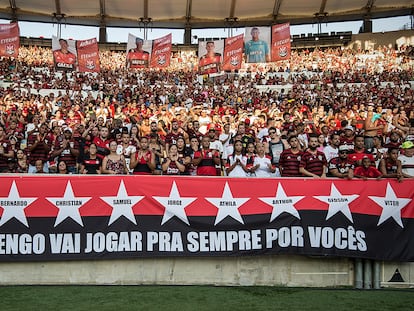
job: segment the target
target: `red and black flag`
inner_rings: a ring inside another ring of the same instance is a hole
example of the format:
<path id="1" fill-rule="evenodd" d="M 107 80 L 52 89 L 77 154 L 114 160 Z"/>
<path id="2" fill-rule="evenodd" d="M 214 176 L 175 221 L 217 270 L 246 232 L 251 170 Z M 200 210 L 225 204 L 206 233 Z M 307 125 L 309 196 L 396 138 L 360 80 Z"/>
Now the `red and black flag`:
<path id="1" fill-rule="evenodd" d="M 78 56 L 78 66 L 80 72 L 100 72 L 100 65 L 99 50 L 98 43 L 96 38 L 85 40 L 80 40 L 76 41 L 77 52 Z"/>
<path id="2" fill-rule="evenodd" d="M 19 53 L 20 44 L 19 29 L 18 23 L 10 23 L 8 24 L 0 24 L 0 56 L 11 57 L 17 58 Z"/>

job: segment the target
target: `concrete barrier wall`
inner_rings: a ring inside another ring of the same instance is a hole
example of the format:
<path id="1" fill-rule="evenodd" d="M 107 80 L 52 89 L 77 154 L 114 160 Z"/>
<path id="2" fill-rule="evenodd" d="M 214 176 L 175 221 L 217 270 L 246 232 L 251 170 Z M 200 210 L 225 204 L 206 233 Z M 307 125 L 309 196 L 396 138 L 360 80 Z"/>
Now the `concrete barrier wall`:
<path id="1" fill-rule="evenodd" d="M 205 285 L 228 286 L 277 286 L 300 287 L 331 287 L 354 286 L 354 260 L 346 258 L 324 258 L 287 255 L 283 256 L 272 256 L 211 258 L 157 258 L 114 260 L 16 263 L 0 263 L 0 285 L 130 285 Z M 414 287 L 414 263 L 381 262 L 381 268 L 380 283 L 381 287 Z"/>
<path id="2" fill-rule="evenodd" d="M 126 285 L 152 284 L 171 285 L 198 285 L 243 286 L 258 285 L 281 286 L 307 286 L 311 287 L 330 286 L 353 286 L 353 262 L 345 258 L 325 259 L 300 256 L 260 256 L 256 257 L 204 258 L 169 258 L 87 261 L 18 263 L 0 263 L 0 285 L 42 284 L 74 284 L 97 285 L 109 284 Z"/>

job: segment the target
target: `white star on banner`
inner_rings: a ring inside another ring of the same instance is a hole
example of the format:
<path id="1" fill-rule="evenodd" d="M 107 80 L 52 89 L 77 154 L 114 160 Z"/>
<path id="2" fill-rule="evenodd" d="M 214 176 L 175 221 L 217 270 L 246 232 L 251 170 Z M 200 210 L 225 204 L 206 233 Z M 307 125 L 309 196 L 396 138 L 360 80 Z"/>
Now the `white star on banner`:
<path id="1" fill-rule="evenodd" d="M 273 208 L 271 216 L 270 221 L 271 222 L 284 212 L 288 213 L 297 218 L 300 219 L 300 216 L 297 210 L 295 209 L 294 204 L 301 200 L 305 196 L 287 196 L 281 184 L 282 183 L 278 183 L 277 191 L 275 197 L 270 197 L 258 198 L 262 201 L 272 206 Z"/>
<path id="2" fill-rule="evenodd" d="M 330 219 L 333 216 L 339 212 L 342 212 L 353 224 L 353 218 L 349 206 L 350 203 L 359 197 L 359 195 L 344 195 L 340 193 L 333 183 L 331 185 L 331 192 L 329 196 L 314 196 L 314 198 L 329 204 L 328 211 L 326 218 L 326 220 Z"/>
<path id="3" fill-rule="evenodd" d="M 83 223 L 80 215 L 79 208 L 92 198 L 90 197 L 75 197 L 72 188 L 71 183 L 72 182 L 68 181 L 65 191 L 64 196 L 59 198 L 45 198 L 59 209 L 54 226 L 55 227 L 65 220 L 67 217 L 71 218 L 80 225 L 83 226 Z"/>
<path id="4" fill-rule="evenodd" d="M 190 225 L 187 216 L 185 212 L 185 208 L 195 200 L 198 198 L 184 197 L 180 197 L 180 195 L 177 187 L 175 181 L 173 181 L 172 187 L 170 191 L 169 197 L 165 197 L 153 196 L 153 198 L 166 208 L 163 216 L 161 225 L 162 225 L 169 220 L 174 216 L 176 216 L 181 220 L 188 225 Z"/>
<path id="5" fill-rule="evenodd" d="M 38 198 L 24 198 L 20 197 L 20 195 L 16 185 L 14 180 L 13 181 L 7 198 L 0 198 L 0 205 L 3 209 L 3 213 L 0 222 L 0 226 L 4 225 L 8 221 L 13 218 L 15 218 L 27 227 L 29 227 L 26 216 L 24 210 L 26 208 L 34 201 Z"/>
<path id="6" fill-rule="evenodd" d="M 116 220 L 123 216 L 129 220 L 136 225 L 136 221 L 135 216 L 132 209 L 134 205 L 144 198 L 144 196 L 128 196 L 123 180 L 121 180 L 117 195 L 118 196 L 112 197 L 99 197 L 105 202 L 112 207 L 112 212 L 109 221 L 108 226 L 112 224 Z"/>
<path id="7" fill-rule="evenodd" d="M 234 198 L 227 181 L 226 183 L 221 198 L 205 198 L 207 200 L 218 208 L 218 211 L 214 225 L 216 225 L 228 216 L 229 216 L 241 223 L 244 224 L 244 222 L 238 209 L 242 205 L 251 198 Z"/>
<path id="8" fill-rule="evenodd" d="M 383 223 L 387 219 L 392 217 L 397 223 L 399 225 L 403 228 L 403 225 L 401 217 L 401 210 L 413 199 L 407 198 L 398 198 L 390 184 L 391 183 L 387 183 L 386 193 L 385 197 L 368 196 L 368 197 L 383 208 L 382 212 L 379 220 L 377 226 Z"/>

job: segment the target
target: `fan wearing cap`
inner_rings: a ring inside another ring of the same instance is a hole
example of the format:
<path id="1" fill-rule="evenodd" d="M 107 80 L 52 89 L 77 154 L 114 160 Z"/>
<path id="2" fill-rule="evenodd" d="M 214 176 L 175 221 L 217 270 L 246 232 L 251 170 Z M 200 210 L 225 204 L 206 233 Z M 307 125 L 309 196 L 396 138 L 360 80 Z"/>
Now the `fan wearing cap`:
<path id="1" fill-rule="evenodd" d="M 411 141 L 405 141 L 401 146 L 403 153 L 397 158 L 401 161 L 402 171 L 403 177 L 408 178 L 414 178 L 414 143 Z"/>
<path id="2" fill-rule="evenodd" d="M 58 157 L 58 162 L 63 161 L 66 163 L 67 168 L 68 172 L 72 174 L 76 173 L 77 169 L 77 158 L 79 155 L 79 142 L 73 138 L 72 131 L 71 127 L 66 127 L 63 132 L 63 135 L 57 138 L 53 146 L 51 154 L 51 158 Z"/>
<path id="3" fill-rule="evenodd" d="M 338 148 L 338 156 L 333 158 L 329 161 L 328 168 L 329 175 L 335 177 L 353 179 L 354 164 L 348 157 L 348 153 L 349 149 L 347 145 L 340 145 Z"/>
<path id="4" fill-rule="evenodd" d="M 352 150 L 354 147 L 355 134 L 354 129 L 350 124 L 343 129 L 343 134 L 340 138 L 340 144 L 349 146 L 349 150 Z"/>

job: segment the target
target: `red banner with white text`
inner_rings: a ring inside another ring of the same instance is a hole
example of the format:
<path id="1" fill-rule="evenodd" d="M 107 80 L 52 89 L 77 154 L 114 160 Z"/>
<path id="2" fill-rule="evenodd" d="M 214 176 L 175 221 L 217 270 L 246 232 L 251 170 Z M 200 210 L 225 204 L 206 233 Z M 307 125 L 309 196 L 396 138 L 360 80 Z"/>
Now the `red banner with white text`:
<path id="1" fill-rule="evenodd" d="M 169 67 L 170 63 L 172 46 L 172 34 L 169 34 L 165 36 L 158 39 L 155 39 L 153 42 L 152 54 L 150 63 L 150 67 L 153 68 L 165 68 Z"/>
<path id="2" fill-rule="evenodd" d="M 76 41 L 76 44 L 78 56 L 78 67 L 80 72 L 100 72 L 100 67 L 99 50 L 98 43 L 96 38 L 85 40 L 80 40 Z"/>
<path id="3" fill-rule="evenodd" d="M 18 23 L 11 23 L 7 24 L 0 24 L 0 56 L 11 57 L 17 58 L 19 54 L 20 42 L 19 32 L 19 28 Z"/>
<path id="4" fill-rule="evenodd" d="M 290 23 L 285 23 L 283 24 L 272 25 L 272 49 L 271 47 L 272 62 L 280 61 L 285 60 L 289 60 L 291 52 L 290 31 Z"/>
<path id="5" fill-rule="evenodd" d="M 327 179 L 323 180 L 303 179 L 217 178 L 150 176 L 59 176 L 0 176 L 0 261 L 33 261 L 174 256 L 237 256 L 263 254 L 293 254 L 366 258 L 378 260 L 414 261 L 414 179 L 398 183 L 394 180 L 355 180 Z"/>
<path id="6" fill-rule="evenodd" d="M 223 70 L 227 71 L 238 70 L 241 68 L 244 42 L 244 34 L 240 34 L 240 35 L 225 39 L 224 55 L 223 62 Z"/>

